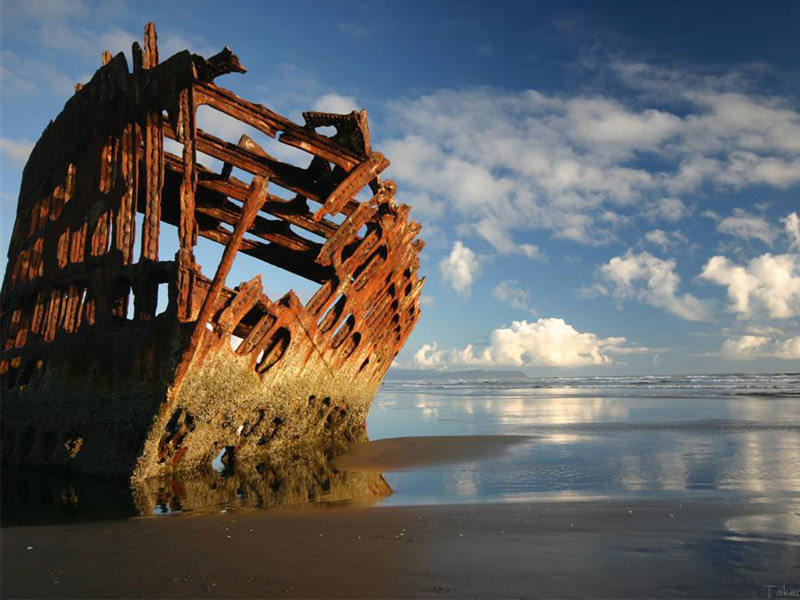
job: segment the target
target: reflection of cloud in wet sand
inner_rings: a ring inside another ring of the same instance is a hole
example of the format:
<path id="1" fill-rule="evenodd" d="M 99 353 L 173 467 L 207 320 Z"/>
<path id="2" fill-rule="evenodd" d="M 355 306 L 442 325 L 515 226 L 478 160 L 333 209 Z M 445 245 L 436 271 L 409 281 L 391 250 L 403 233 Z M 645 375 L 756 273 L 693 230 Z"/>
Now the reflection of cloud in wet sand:
<path id="1" fill-rule="evenodd" d="M 533 440 L 531 436 L 431 436 L 427 437 L 409 437 L 393 438 L 357 443 L 345 454 L 333 460 L 335 467 L 344 471 L 370 471 L 377 472 L 409 469 L 435 465 L 467 462 L 503 456 L 514 446 Z"/>
<path id="2" fill-rule="evenodd" d="M 460 397 L 456 404 L 451 397 L 446 395 L 438 397 L 427 394 L 417 396 L 414 406 L 425 419 L 460 418 L 472 422 L 477 418 L 495 420 L 509 425 L 548 424 L 567 424 L 626 419 L 630 416 L 628 407 L 620 404 L 612 399 L 596 397 L 560 397 L 548 398 L 513 395 L 499 395 L 495 397 Z M 384 401 L 380 404 L 394 408 L 397 402 Z"/>
<path id="3" fill-rule="evenodd" d="M 800 491 L 800 454 L 796 433 L 785 434 L 782 430 L 767 430 L 743 431 L 732 426 L 717 428 L 713 436 L 707 435 L 703 429 L 678 431 L 671 447 L 655 449 L 649 455 L 634 447 L 621 446 L 620 459 L 621 470 L 619 477 L 623 487 L 632 490 L 655 489 L 721 489 L 763 493 Z"/>

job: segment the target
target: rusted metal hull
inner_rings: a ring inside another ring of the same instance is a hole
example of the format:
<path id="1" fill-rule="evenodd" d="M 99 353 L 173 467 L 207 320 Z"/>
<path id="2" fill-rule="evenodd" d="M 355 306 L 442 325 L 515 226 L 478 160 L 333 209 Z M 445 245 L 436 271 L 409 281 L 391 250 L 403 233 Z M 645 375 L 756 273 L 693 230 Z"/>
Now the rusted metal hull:
<path id="1" fill-rule="evenodd" d="M 25 169 L 2 294 L 2 428 L 3 460 L 139 479 L 201 466 L 226 449 L 229 458 L 268 455 L 275 459 L 299 445 L 337 443 L 359 437 L 373 397 L 385 373 L 419 318 L 419 225 L 408 220 L 409 208 L 394 201 L 395 185 L 379 178 L 389 161 L 371 149 L 365 111 L 342 115 L 307 112 L 302 126 L 213 84 L 214 76 L 244 69 L 228 49 L 208 59 L 184 51 L 159 64 L 154 26 L 147 25 L 144 52 L 134 43 L 132 73 L 123 55 L 104 55 L 104 66 L 75 95 L 37 143 Z M 292 291 L 275 301 L 264 295 L 260 276 L 232 288 L 225 283 L 240 254 L 256 257 L 268 268 L 285 269 L 318 284 L 318 291 L 304 305 Z M 205 105 L 310 156 L 306 167 L 278 160 L 246 134 L 235 144 L 204 132 L 196 126 L 197 108 Z M 225 246 L 212 276 L 205 275 L 193 255 L 198 236 Z M 164 260 L 159 248 L 166 225 L 174 227 L 178 252 Z M 215 171 L 196 161 L 199 152 L 218 160 L 223 166 Z M 158 315 L 159 286 L 166 288 L 167 308 Z M 332 137 L 316 132 L 319 127 L 335 127 Z M 371 192 L 364 201 L 355 198 L 364 188 Z"/>

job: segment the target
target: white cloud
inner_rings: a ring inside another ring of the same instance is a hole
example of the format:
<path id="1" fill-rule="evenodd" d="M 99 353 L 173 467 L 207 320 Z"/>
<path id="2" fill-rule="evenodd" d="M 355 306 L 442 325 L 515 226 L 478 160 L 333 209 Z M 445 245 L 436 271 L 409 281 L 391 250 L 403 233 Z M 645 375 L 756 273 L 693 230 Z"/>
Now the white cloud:
<path id="1" fill-rule="evenodd" d="M 672 114 L 652 109 L 647 109 L 637 112 L 629 110 L 615 100 L 594 97 L 571 99 L 567 105 L 566 116 L 572 125 L 573 138 L 583 145 L 606 151 L 611 147 L 625 155 L 635 150 L 656 147 L 665 140 L 678 133 L 682 125 L 682 119 Z"/>
<path id="2" fill-rule="evenodd" d="M 800 315 L 800 255 L 794 254 L 775 255 L 766 253 L 750 260 L 746 266 L 737 265 L 724 256 L 715 256 L 708 260 L 699 278 L 727 287 L 727 292 L 730 302 L 730 310 L 743 318 L 766 316 L 774 318 L 789 318 Z"/>
<path id="3" fill-rule="evenodd" d="M 759 350 L 769 343 L 769 338 L 764 336 L 756 335 L 744 335 L 734 338 L 726 339 L 722 345 L 722 353 L 730 358 L 755 358 Z"/>
<path id="4" fill-rule="evenodd" d="M 653 244 L 657 245 L 664 249 L 668 248 L 672 243 L 668 236 L 667 232 L 663 230 L 659 229 L 655 229 L 645 234 L 644 239 L 649 242 Z"/>
<path id="5" fill-rule="evenodd" d="M 12 164 L 18 167 L 22 167 L 26 163 L 34 144 L 27 140 L 14 140 L 4 137 L 0 139 L 0 153 Z"/>
<path id="6" fill-rule="evenodd" d="M 185 50 L 202 55 L 207 58 L 217 53 L 222 49 L 222 45 L 219 46 L 211 45 L 202 37 L 193 32 L 186 32 L 168 28 L 158 31 L 159 54 L 161 60 L 168 58 L 178 52 Z M 130 44 L 125 49 L 126 56 L 130 56 Z"/>
<path id="7" fill-rule="evenodd" d="M 432 344 L 425 344 L 414 354 L 413 361 L 413 365 L 417 368 L 437 368 L 444 365 L 444 351 L 438 350 L 438 346 L 435 342 Z"/>
<path id="8" fill-rule="evenodd" d="M 800 218 L 796 212 L 792 212 L 785 218 L 781 220 L 784 225 L 786 235 L 789 239 L 790 245 L 792 248 L 800 250 Z"/>
<path id="9" fill-rule="evenodd" d="M 521 288 L 518 281 L 510 280 L 504 280 L 499 283 L 492 289 L 492 296 L 514 308 L 535 314 L 536 312 L 530 305 L 530 296 L 527 290 Z"/>
<path id="10" fill-rule="evenodd" d="M 663 220 L 672 223 L 674 223 L 690 215 L 691 211 L 679 198 L 662 198 L 652 203 L 644 209 L 644 215 L 652 221 Z"/>
<path id="11" fill-rule="evenodd" d="M 157 38 L 160 61 L 164 61 L 174 54 L 186 50 L 207 57 L 214 55 L 222 49 L 221 47 L 215 48 L 198 35 L 168 28 L 157 29 Z M 98 34 L 91 42 L 95 56 L 100 51 L 108 51 L 115 55 L 120 52 L 124 52 L 130 64 L 131 56 L 132 43 L 137 42 L 142 46 L 143 31 L 136 33 L 128 31 L 118 26 L 113 26 Z M 73 50 L 88 52 L 88 48 L 77 47 Z"/>
<path id="12" fill-rule="evenodd" d="M 208 133 L 225 140 L 237 143 L 242 134 L 246 134 L 252 137 L 261 135 L 257 130 L 238 120 L 230 116 L 207 105 L 200 105 L 197 110 L 196 117 L 197 127 Z"/>
<path id="13" fill-rule="evenodd" d="M 103 32 L 93 41 L 95 53 L 105 51 L 109 51 L 113 56 L 122 51 L 130 61 L 132 44 L 138 41 L 141 46 L 143 34 L 136 35 L 119 27 L 114 26 Z M 165 50 L 162 37 L 159 32 L 158 37 L 160 59 L 163 60 L 172 54 Z"/>
<path id="14" fill-rule="evenodd" d="M 616 256 L 600 268 L 599 275 L 605 283 L 594 288 L 601 293 L 612 296 L 620 300 L 632 298 L 671 313 L 683 319 L 696 321 L 709 319 L 709 310 L 704 303 L 690 293 L 678 294 L 681 277 L 675 272 L 676 266 L 674 259 L 660 259 L 647 252 L 635 253 L 629 249 L 625 256 Z"/>
<path id="15" fill-rule="evenodd" d="M 800 149 L 800 120 L 797 112 L 787 106 L 783 106 L 779 99 L 720 90 L 694 91 L 686 88 L 683 92 L 685 98 L 703 110 L 698 114 L 691 115 L 689 119 L 694 125 L 689 141 L 698 148 L 715 150 L 728 139 L 737 147 L 760 153 L 778 150 L 796 155 Z"/>
<path id="16" fill-rule="evenodd" d="M 739 208 L 734 208 L 732 216 L 722 218 L 717 225 L 717 231 L 744 239 L 757 239 L 769 246 L 772 246 L 779 233 L 778 230 L 761 216 L 751 214 L 744 210 Z"/>
<path id="17" fill-rule="evenodd" d="M 434 199 L 426 192 L 410 192 L 402 194 L 402 201 L 412 207 L 414 218 L 418 217 L 427 220 L 435 220 L 443 216 L 445 212 L 445 203 Z"/>
<path id="18" fill-rule="evenodd" d="M 796 336 L 779 342 L 775 356 L 779 358 L 788 359 L 800 359 L 800 336 Z"/>
<path id="19" fill-rule="evenodd" d="M 394 120 L 402 133 L 384 145 L 393 162 L 393 173 L 404 187 L 446 201 L 457 228 L 482 237 L 501 253 L 515 252 L 520 234 L 538 230 L 548 231 L 558 238 L 594 245 L 617 239 L 617 229 L 633 216 L 675 223 L 692 212 L 676 195 L 697 192 L 709 186 L 725 190 L 757 185 L 785 188 L 800 182 L 800 112 L 778 99 L 752 94 L 731 94 L 723 80 L 693 78 L 684 73 L 640 65 L 617 65 L 611 67 L 629 87 L 624 102 L 604 95 L 552 95 L 533 90 L 510 92 L 491 89 L 445 90 L 391 105 Z M 770 234 L 761 231 L 758 239 L 768 239 Z M 611 213 L 621 216 L 615 220 L 604 218 Z M 722 227 L 738 231 L 731 222 Z M 680 108 L 668 110 L 670 101 Z"/>
<path id="20" fill-rule="evenodd" d="M 624 347 L 626 339 L 622 337 L 599 338 L 595 333 L 580 332 L 560 318 L 543 318 L 534 322 L 514 321 L 510 327 L 502 327 L 491 331 L 489 347 L 477 353 L 472 345 L 446 352 L 438 349 L 436 344 L 426 344 L 415 355 L 414 363 L 420 367 L 439 367 L 445 365 L 499 366 L 540 366 L 573 367 L 614 363 L 611 354 L 622 353 L 635 349 Z"/>
<path id="21" fill-rule="evenodd" d="M 329 93 L 321 96 L 316 100 L 313 106 L 313 110 L 323 112 L 346 114 L 358 109 L 355 97 L 344 96 L 334 93 Z"/>
<path id="22" fill-rule="evenodd" d="M 680 244 L 688 243 L 686 237 L 681 233 L 677 231 L 665 231 L 661 229 L 655 229 L 646 233 L 644 236 L 645 241 L 660 247 L 662 250 L 666 250 L 671 247 Z"/>
<path id="23" fill-rule="evenodd" d="M 622 345 L 626 339 L 621 337 L 601 339 L 593 333 L 579 332 L 561 318 L 540 319 L 535 322 L 519 321 L 513 322 L 510 328 L 495 329 L 490 336 L 490 345 L 483 355 L 483 359 L 494 364 L 570 366 L 578 366 L 590 364 L 604 364 L 612 362 L 606 351 Z"/>
<path id="24" fill-rule="evenodd" d="M 476 254 L 459 240 L 455 242 L 451 253 L 440 261 L 439 266 L 440 270 L 445 281 L 459 294 L 466 297 L 470 295 L 472 286 L 480 271 L 480 262 Z"/>
<path id="25" fill-rule="evenodd" d="M 749 334 L 725 339 L 722 345 L 722 354 L 727 358 L 735 360 L 749 360 L 759 358 L 777 358 L 789 360 L 800 359 L 800 336 L 777 338 L 765 335 L 755 335 Z"/>
<path id="26" fill-rule="evenodd" d="M 532 259 L 541 261 L 546 260 L 544 255 L 541 251 L 538 246 L 532 244 L 525 243 L 517 245 L 516 251 L 525 256 Z"/>

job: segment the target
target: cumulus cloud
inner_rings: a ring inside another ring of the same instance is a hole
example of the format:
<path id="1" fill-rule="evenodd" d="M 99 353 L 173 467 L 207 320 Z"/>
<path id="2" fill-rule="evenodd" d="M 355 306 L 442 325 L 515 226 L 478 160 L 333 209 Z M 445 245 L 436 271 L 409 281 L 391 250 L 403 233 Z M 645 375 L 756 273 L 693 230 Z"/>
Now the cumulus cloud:
<path id="1" fill-rule="evenodd" d="M 744 319 L 765 316 L 773 318 L 784 319 L 800 315 L 800 254 L 784 254 L 776 255 L 766 253 L 752 259 L 745 265 L 739 265 L 724 256 L 715 256 L 708 260 L 701 273 L 700 278 L 726 287 L 731 310 Z"/>
<path id="2" fill-rule="evenodd" d="M 512 92 L 491 89 L 443 90 L 418 98 L 394 103 L 390 109 L 401 133 L 384 145 L 393 159 L 393 175 L 407 188 L 445 202 L 458 227 L 486 239 L 499 253 L 513 252 L 520 235 L 533 230 L 550 231 L 555 237 L 590 244 L 604 243 L 617 238 L 616 228 L 626 219 L 608 220 L 603 215 L 639 216 L 655 221 L 677 222 L 691 212 L 679 196 L 712 186 L 724 190 L 760 185 L 783 188 L 800 183 L 800 112 L 776 98 L 730 92 L 722 83 L 707 78 L 700 87 L 687 74 L 639 65 L 628 70 L 617 65 L 612 69 L 629 88 L 625 101 L 599 94 L 557 95 L 531 90 Z M 722 226 L 726 231 L 743 233 L 744 224 L 731 221 Z M 747 232 L 769 240 L 771 233 L 750 228 Z M 652 95 L 657 87 L 670 92 Z M 668 109 L 671 101 L 679 108 Z"/>
<path id="3" fill-rule="evenodd" d="M 757 335 L 744 335 L 734 338 L 726 339 L 722 345 L 723 354 L 731 358 L 755 358 L 758 351 L 762 349 L 769 341 L 768 337 Z"/>
<path id="4" fill-rule="evenodd" d="M 514 308 L 535 314 L 536 312 L 530 305 L 530 296 L 527 290 L 523 289 L 517 280 L 504 280 L 499 283 L 493 288 L 492 293 L 493 297 L 505 303 Z"/>
<path id="5" fill-rule="evenodd" d="M 800 218 L 796 212 L 792 212 L 785 218 L 781 220 L 784 225 L 786 236 L 789 238 L 790 246 L 794 249 L 800 250 Z"/>
<path id="6" fill-rule="evenodd" d="M 27 140 L 15 140 L 4 137 L 0 139 L 0 154 L 12 164 L 18 167 L 24 166 L 33 147 L 33 143 Z"/>
<path id="7" fill-rule="evenodd" d="M 674 223 L 690 215 L 691 211 L 679 198 L 662 198 L 651 203 L 644 208 L 644 216 L 653 221 L 665 221 Z"/>
<path id="8" fill-rule="evenodd" d="M 611 354 L 627 352 L 634 349 L 623 347 L 626 341 L 624 337 L 601 338 L 591 332 L 580 332 L 560 318 L 542 318 L 534 322 L 514 321 L 510 327 L 497 328 L 491 332 L 489 346 L 478 352 L 472 345 L 448 351 L 438 349 L 436 344 L 426 344 L 415 354 L 414 363 L 417 367 L 440 367 L 444 365 L 497 366 L 541 366 L 574 367 L 609 364 L 613 362 Z"/>
<path id="9" fill-rule="evenodd" d="M 418 368 L 437 368 L 443 366 L 444 362 L 444 352 L 438 349 L 438 345 L 434 342 L 433 344 L 425 344 L 413 355 L 413 365 Z"/>
<path id="10" fill-rule="evenodd" d="M 788 359 L 800 359 L 800 336 L 796 336 L 779 342 L 775 356 L 779 358 Z"/>
<path id="11" fill-rule="evenodd" d="M 752 95 L 739 92 L 708 89 L 708 90 L 685 90 L 684 97 L 704 110 L 699 114 L 692 115 L 691 119 L 696 124 L 689 139 L 693 145 L 701 149 L 716 149 L 724 138 L 732 140 L 739 149 L 762 153 L 776 150 L 796 155 L 800 150 L 800 122 L 797 112 L 778 99 Z"/>
<path id="12" fill-rule="evenodd" d="M 358 109 L 355 97 L 341 95 L 334 93 L 328 93 L 319 97 L 315 102 L 313 106 L 313 110 L 323 112 L 346 114 Z"/>
<path id="13" fill-rule="evenodd" d="M 661 229 L 655 229 L 646 233 L 644 236 L 645 241 L 660 247 L 662 250 L 666 250 L 671 247 L 680 244 L 688 243 L 686 237 L 681 233 L 677 231 L 665 231 Z"/>
<path id="14" fill-rule="evenodd" d="M 757 239 L 769 246 L 772 246 L 779 234 L 778 230 L 763 217 L 749 213 L 743 209 L 735 208 L 732 215 L 721 219 L 717 224 L 717 231 L 744 239 Z"/>
<path id="15" fill-rule="evenodd" d="M 598 273 L 602 283 L 594 288 L 598 292 L 619 299 L 635 299 L 673 314 L 683 319 L 695 321 L 709 319 L 709 308 L 699 299 L 688 293 L 679 294 L 680 277 L 676 272 L 676 264 L 674 259 L 660 259 L 647 252 L 635 253 L 629 249 L 625 255 L 615 257 L 601 267 Z"/>
<path id="16" fill-rule="evenodd" d="M 722 345 L 722 354 L 727 358 L 735 360 L 749 360 L 759 358 L 777 358 L 789 360 L 800 359 L 800 336 L 784 338 L 776 338 L 766 335 L 756 335 L 748 334 L 725 339 Z"/>
<path id="17" fill-rule="evenodd" d="M 683 123 L 681 118 L 668 112 L 652 109 L 637 111 L 630 110 L 615 100 L 600 97 L 586 98 L 573 98 L 567 103 L 566 115 L 571 124 L 571 130 L 575 139 L 584 146 L 594 147 L 603 152 L 609 152 L 609 147 L 625 156 L 635 150 L 654 148 L 679 132 Z"/>
<path id="18" fill-rule="evenodd" d="M 455 242 L 451 253 L 440 261 L 439 266 L 440 271 L 445 281 L 460 295 L 467 297 L 471 294 L 471 289 L 473 284 L 480 272 L 480 262 L 476 254 L 459 240 Z"/>
<path id="19" fill-rule="evenodd" d="M 546 260 L 544 255 L 541 251 L 538 246 L 532 244 L 526 243 L 517 245 L 515 251 L 529 258 L 536 260 L 542 261 Z"/>
<path id="20" fill-rule="evenodd" d="M 659 229 L 655 229 L 645 234 L 644 239 L 651 243 L 660 246 L 663 250 L 670 246 L 672 242 L 669 238 L 668 234 L 663 230 Z"/>

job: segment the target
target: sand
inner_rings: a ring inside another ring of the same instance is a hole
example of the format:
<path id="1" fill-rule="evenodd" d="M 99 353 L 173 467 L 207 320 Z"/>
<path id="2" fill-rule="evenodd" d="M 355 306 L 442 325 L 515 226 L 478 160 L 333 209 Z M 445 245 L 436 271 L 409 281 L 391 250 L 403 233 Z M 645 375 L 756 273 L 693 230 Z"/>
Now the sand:
<path id="1" fill-rule="evenodd" d="M 389 508 L 330 507 L 147 518 L 74 525 L 8 528 L 2 529 L 2 597 L 39 597 L 254 598 L 567 597 L 574 598 L 641 597 L 766 597 L 766 585 L 789 583 L 800 556 L 797 544 L 771 544 L 754 539 L 726 541 L 724 523 L 731 519 L 775 517 L 785 508 L 766 504 L 728 504 L 710 500 L 679 504 L 668 500 L 632 502 L 601 500 Z"/>
<path id="2" fill-rule="evenodd" d="M 388 438 L 374 441 L 359 442 L 353 445 L 345 455 L 335 458 L 333 463 L 336 468 L 346 471 L 381 472 L 482 460 L 499 457 L 506 454 L 516 445 L 526 443 L 536 439 L 530 436 L 486 435 L 484 436 L 427 436 Z"/>
<path id="3" fill-rule="evenodd" d="M 753 501 L 742 495 L 686 496 L 628 499 L 569 496 L 532 501 L 521 502 L 394 507 L 347 503 L 228 512 L 200 513 L 57 525 L 6 527 L 2 530 L 1 594 L 3 598 L 432 598 L 521 597 L 542 598 L 766 598 L 772 585 L 800 589 L 800 509 L 787 503 Z M 337 468 L 377 472 L 499 456 L 532 438 L 493 436 L 456 436 L 424 438 L 395 438 L 361 444 L 336 460 Z"/>

